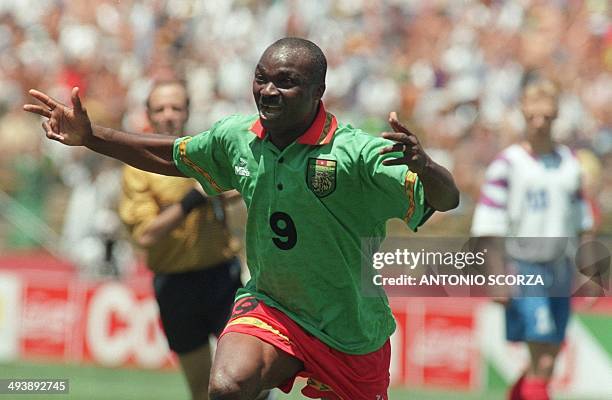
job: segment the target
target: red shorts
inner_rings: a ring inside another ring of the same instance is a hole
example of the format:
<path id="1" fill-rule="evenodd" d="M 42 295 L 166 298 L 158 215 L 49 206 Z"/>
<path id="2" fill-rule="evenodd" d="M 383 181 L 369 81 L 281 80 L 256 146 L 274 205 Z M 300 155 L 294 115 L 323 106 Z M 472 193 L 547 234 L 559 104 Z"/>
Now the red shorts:
<path id="1" fill-rule="evenodd" d="M 235 302 L 231 318 L 221 335 L 230 332 L 236 332 L 256 337 L 280 349 L 303 362 L 305 369 L 296 375 L 308 378 L 306 386 L 301 391 L 308 398 L 322 398 L 338 400 L 388 400 L 387 389 L 389 385 L 390 345 L 389 340 L 378 350 L 368 354 L 360 355 L 347 354 L 331 348 L 304 330 L 291 319 L 279 310 L 268 306 L 252 297 L 245 297 Z M 278 387 L 286 393 L 291 392 L 296 376 Z"/>

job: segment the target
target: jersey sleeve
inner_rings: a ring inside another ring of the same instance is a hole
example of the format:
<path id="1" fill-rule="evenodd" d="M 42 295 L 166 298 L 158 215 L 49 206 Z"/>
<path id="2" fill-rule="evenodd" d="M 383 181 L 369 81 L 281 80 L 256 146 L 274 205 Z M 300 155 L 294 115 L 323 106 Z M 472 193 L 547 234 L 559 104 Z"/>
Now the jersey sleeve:
<path id="1" fill-rule="evenodd" d="M 189 136 L 179 138 L 175 141 L 173 151 L 173 156 L 175 164 L 180 171 L 187 176 L 196 179 L 202 186 L 208 195 L 216 195 L 234 188 L 231 175 L 229 172 L 231 168 L 226 151 L 226 139 L 223 135 L 224 131 L 223 127 L 224 119 L 214 125 L 210 130 L 202 133 L 193 137 Z"/>
<path id="2" fill-rule="evenodd" d="M 134 240 L 141 236 L 151 222 L 155 219 L 159 212 L 159 207 L 150 189 L 148 180 L 144 172 L 128 166 L 124 168 L 122 178 L 122 191 L 118 207 L 118 214 Z"/>
<path id="3" fill-rule="evenodd" d="M 585 197 L 584 192 L 582 188 L 579 188 L 574 195 L 573 204 L 573 212 L 575 229 L 578 234 L 584 232 L 588 232 L 594 228 L 594 218 L 591 206 Z"/>
<path id="4" fill-rule="evenodd" d="M 485 174 L 485 181 L 481 188 L 481 193 L 474 214 L 471 230 L 471 234 L 476 237 L 489 236 L 503 237 L 509 235 L 509 215 L 508 210 L 509 184 L 510 163 L 505 157 L 499 157 L 491 163 Z"/>
<path id="5" fill-rule="evenodd" d="M 393 142 L 380 138 L 374 138 L 366 144 L 361 153 L 361 162 L 364 183 L 363 187 L 368 199 L 369 209 L 374 213 L 376 220 L 383 221 L 393 218 L 400 218 L 415 232 L 435 211 L 425 202 L 425 195 L 423 186 L 417 174 L 409 170 L 406 165 L 394 166 L 386 166 L 382 164 L 385 159 L 399 157 L 401 153 L 395 153 L 380 155 L 380 150 Z"/>

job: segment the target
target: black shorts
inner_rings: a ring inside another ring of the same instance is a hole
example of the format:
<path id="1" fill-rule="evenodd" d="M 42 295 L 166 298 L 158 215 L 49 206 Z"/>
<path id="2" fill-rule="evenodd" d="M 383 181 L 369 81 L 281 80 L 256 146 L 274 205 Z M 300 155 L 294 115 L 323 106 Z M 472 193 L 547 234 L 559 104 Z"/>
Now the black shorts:
<path id="1" fill-rule="evenodd" d="M 156 299 L 159 306 L 162 324 L 171 350 L 179 354 L 190 352 L 207 343 L 210 334 L 219 335 L 229 318 L 236 290 L 241 287 L 240 276 L 240 262 L 236 259 L 207 269 L 174 274 L 156 274 L 153 283 Z"/>

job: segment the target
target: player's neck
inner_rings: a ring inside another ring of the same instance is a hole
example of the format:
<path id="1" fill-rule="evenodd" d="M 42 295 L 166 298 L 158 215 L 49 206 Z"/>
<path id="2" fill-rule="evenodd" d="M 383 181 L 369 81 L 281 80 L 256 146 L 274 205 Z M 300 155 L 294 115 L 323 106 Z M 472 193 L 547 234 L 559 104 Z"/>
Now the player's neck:
<path id="1" fill-rule="evenodd" d="M 315 110 L 304 122 L 286 129 L 277 130 L 269 129 L 268 132 L 270 142 L 274 144 L 281 151 L 292 143 L 305 133 L 306 133 L 313 123 L 318 113 L 318 106 Z"/>
<path id="2" fill-rule="evenodd" d="M 288 132 L 268 131 L 270 142 L 276 146 L 279 150 L 283 150 L 292 143 L 304 133 L 308 128 L 299 131 L 298 130 L 299 134 L 293 133 L 297 131 Z"/>
<path id="3" fill-rule="evenodd" d="M 555 144 L 549 136 L 544 138 L 539 138 L 529 139 L 523 143 L 523 146 L 529 153 L 537 156 L 542 155 L 549 154 L 554 152 Z"/>

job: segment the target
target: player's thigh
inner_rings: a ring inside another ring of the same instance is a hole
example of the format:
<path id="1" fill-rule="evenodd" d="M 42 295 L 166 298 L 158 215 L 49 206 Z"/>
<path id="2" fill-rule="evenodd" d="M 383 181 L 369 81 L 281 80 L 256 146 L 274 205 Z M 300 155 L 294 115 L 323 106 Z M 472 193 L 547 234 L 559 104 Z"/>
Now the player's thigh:
<path id="1" fill-rule="evenodd" d="M 268 343 L 250 335 L 234 332 L 228 332 L 221 337 L 218 342 L 211 373 L 211 379 L 215 384 L 226 382 L 241 386 L 248 390 L 274 388 L 284 383 L 295 376 L 299 372 L 303 370 L 303 365 L 301 361 Z"/>

